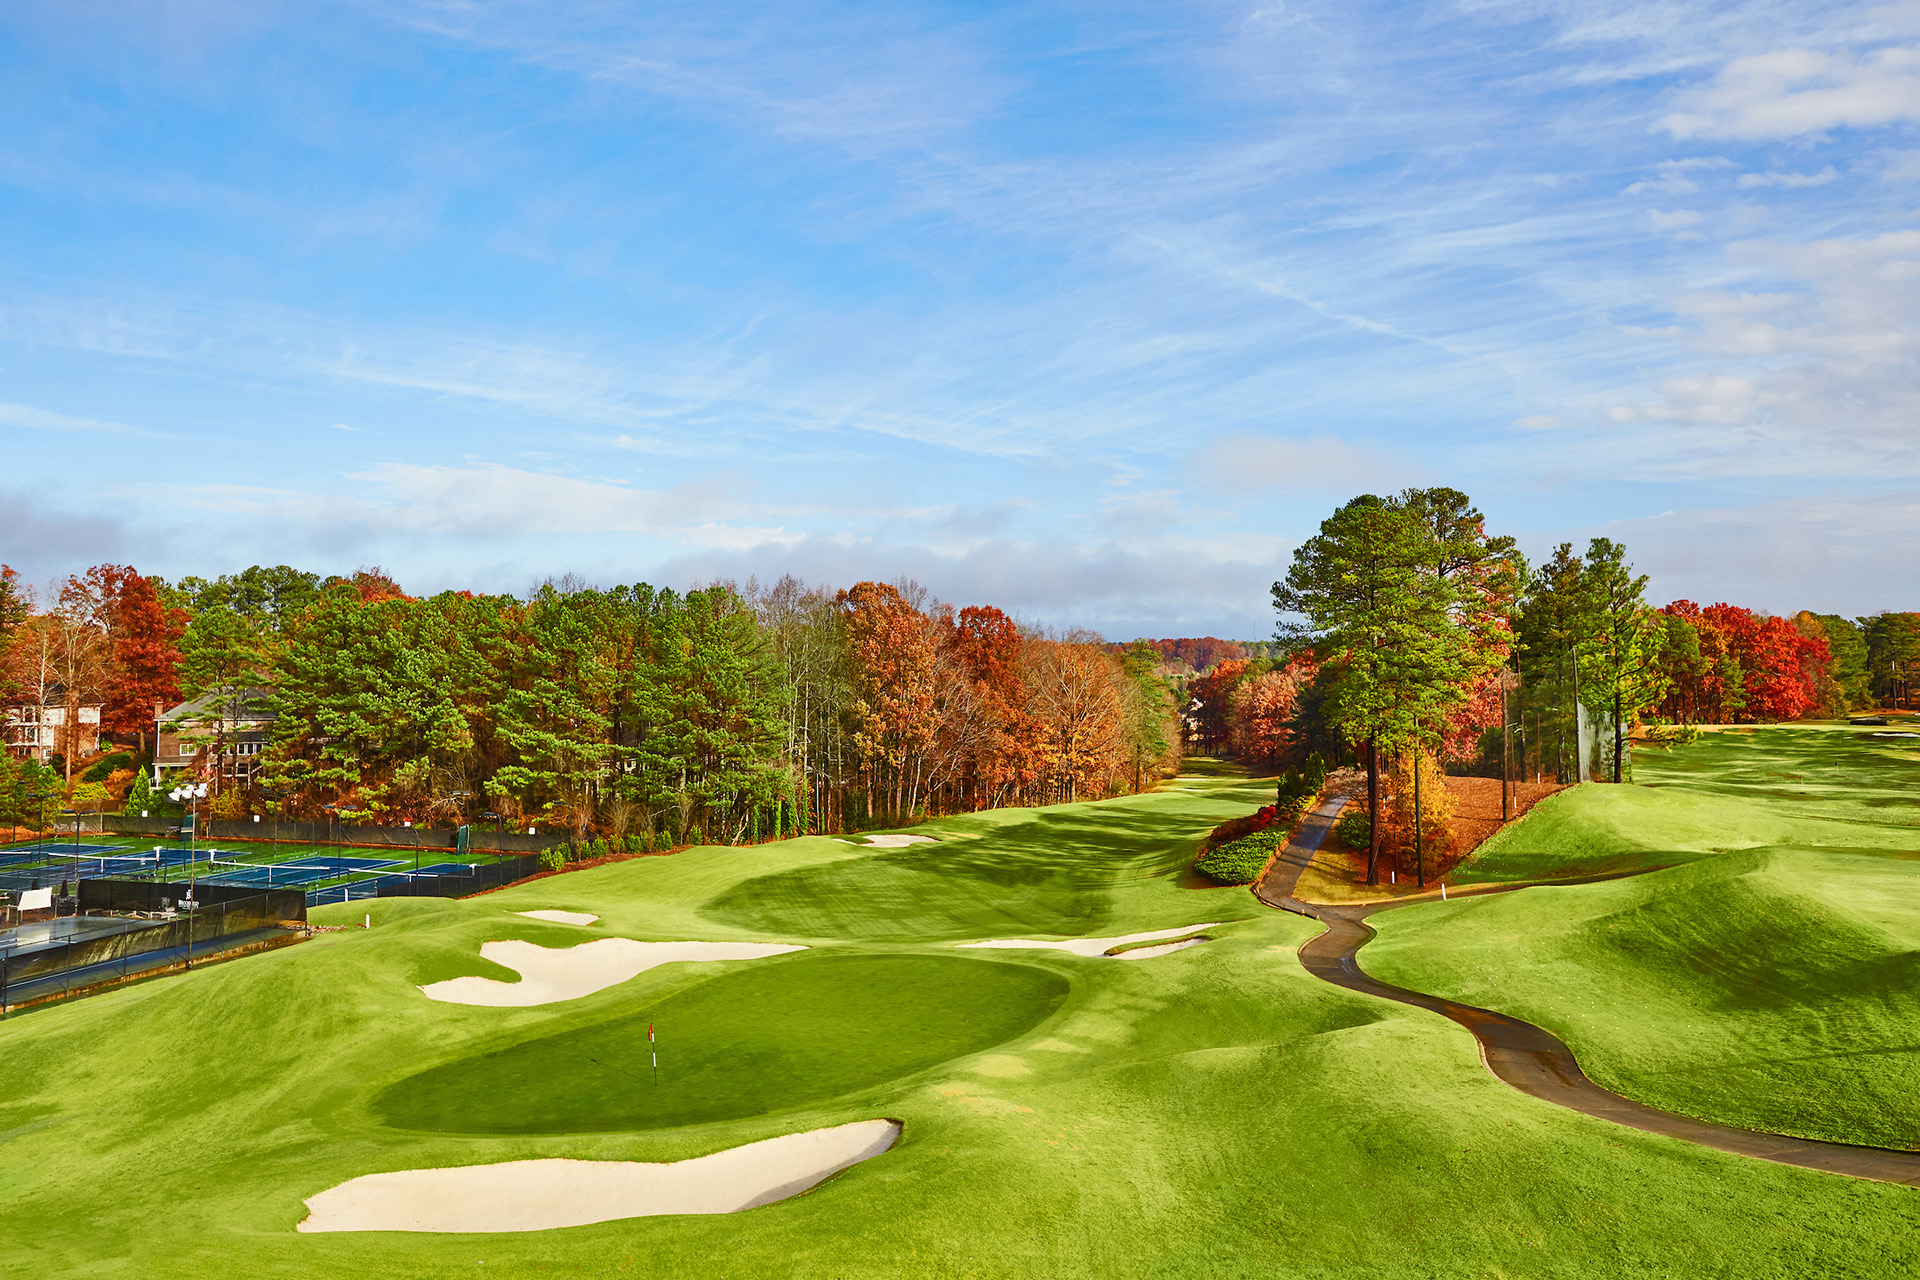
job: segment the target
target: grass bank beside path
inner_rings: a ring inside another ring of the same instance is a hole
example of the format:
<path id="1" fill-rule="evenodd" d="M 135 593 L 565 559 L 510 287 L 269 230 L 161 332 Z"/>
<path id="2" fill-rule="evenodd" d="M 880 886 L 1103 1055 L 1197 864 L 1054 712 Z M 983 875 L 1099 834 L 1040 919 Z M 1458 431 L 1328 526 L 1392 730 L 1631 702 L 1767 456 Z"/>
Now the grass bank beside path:
<path id="1" fill-rule="evenodd" d="M 1566 876 L 1639 866 L 1677 864 L 1630 879 L 1412 906 L 1372 918 L 1380 936 L 1361 953 L 1362 966 L 1383 980 L 1491 1008 L 1541 1024 L 1569 1043 L 1594 1080 L 1648 1104 L 1721 1123 L 1825 1140 L 1904 1148 L 1920 1145 L 1920 753 L 1895 741 L 1811 728 L 1710 736 L 1690 747 L 1639 756 L 1640 786 L 1585 785 L 1550 799 L 1475 866 L 1480 879 Z"/>
<path id="2" fill-rule="evenodd" d="M 1255 905 L 1244 889 L 1197 887 L 1185 868 L 1206 829 L 1266 802 L 1269 785 L 1225 777 L 1111 802 L 944 819 L 915 828 L 940 843 L 877 851 L 818 837 L 741 849 L 703 848 L 558 876 L 469 900 L 390 899 L 316 911 L 317 920 L 375 926 L 0 1021 L 1 1275 L 201 1280 L 328 1276 L 532 1276 L 779 1278 L 1380 1277 L 1879 1276 L 1920 1266 L 1920 1199 L 1914 1192 L 1741 1159 L 1618 1128 L 1528 1099 L 1486 1074 L 1465 1031 L 1430 1015 L 1332 988 L 1300 970 L 1293 951 L 1317 926 Z M 537 1158 L 677 1160 L 777 1135 L 879 1116 L 905 1122 L 900 1144 L 800 1197 L 734 1216 L 640 1218 L 545 1232 L 477 1235 L 296 1234 L 305 1198 L 363 1173 Z M 813 949 L 762 961 L 666 965 L 583 999 L 533 1008 L 481 1008 L 428 1001 L 414 985 L 464 973 L 512 979 L 477 956 L 483 941 L 513 937 L 556 948 L 603 936 L 805 942 Z M 1213 942 L 1136 962 L 1047 951 L 957 952 L 956 939 L 1125 933 L 1225 920 Z M 659 1022 L 664 1109 L 655 1112 L 609 1074 L 644 1061 L 643 1022 Z M 857 1015 L 877 1061 L 802 1046 Z M 589 927 L 544 924 L 513 913 L 542 907 L 599 914 Z M 703 1119 L 702 1098 L 757 1103 Z M 876 994 L 856 981 L 860 967 L 889 970 Z"/>

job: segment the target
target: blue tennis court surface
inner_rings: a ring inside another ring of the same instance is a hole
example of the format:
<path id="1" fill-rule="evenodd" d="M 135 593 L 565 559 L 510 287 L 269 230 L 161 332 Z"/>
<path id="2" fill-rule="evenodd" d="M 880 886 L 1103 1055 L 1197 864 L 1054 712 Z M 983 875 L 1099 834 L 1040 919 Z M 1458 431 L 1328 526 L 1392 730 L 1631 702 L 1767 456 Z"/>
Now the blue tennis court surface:
<path id="1" fill-rule="evenodd" d="M 12 860 L 23 859 L 37 859 L 57 855 L 102 856 L 146 853 L 150 858 L 151 850 L 123 845 L 77 844 L 62 841 L 33 846 L 20 846 L 0 851 L 0 857 Z"/>

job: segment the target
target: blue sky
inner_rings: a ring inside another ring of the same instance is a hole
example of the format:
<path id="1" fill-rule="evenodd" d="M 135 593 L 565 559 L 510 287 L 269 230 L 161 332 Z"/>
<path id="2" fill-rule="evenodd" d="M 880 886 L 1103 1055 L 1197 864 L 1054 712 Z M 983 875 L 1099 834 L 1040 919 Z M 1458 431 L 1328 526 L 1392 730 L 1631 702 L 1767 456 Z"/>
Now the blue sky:
<path id="1" fill-rule="evenodd" d="M 1269 634 L 1267 591 L 1297 542 L 1352 493 L 1442 482 L 1464 489 L 1532 554 L 1602 533 L 1625 541 L 1656 596 L 1854 613 L 1920 605 L 1920 4 L 1463 3 L 923 4 L 179 0 L 25 2 L 0 13 L 0 558 L 38 581 L 106 558 L 172 577 L 281 561 L 328 572 L 379 563 L 410 589 L 523 590 L 548 574 L 667 584 L 790 573 L 836 584 L 911 574 L 944 598 L 1127 635 Z"/>

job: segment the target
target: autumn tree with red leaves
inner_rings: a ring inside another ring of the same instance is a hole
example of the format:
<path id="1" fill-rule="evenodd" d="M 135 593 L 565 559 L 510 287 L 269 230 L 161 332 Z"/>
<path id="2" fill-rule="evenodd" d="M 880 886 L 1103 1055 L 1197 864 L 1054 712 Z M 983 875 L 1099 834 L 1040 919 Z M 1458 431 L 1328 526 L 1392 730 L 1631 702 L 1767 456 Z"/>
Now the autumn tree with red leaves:
<path id="1" fill-rule="evenodd" d="M 106 683 L 102 720 L 103 733 L 135 740 L 144 756 L 156 726 L 156 705 L 173 706 L 181 700 L 179 680 L 179 642 L 187 624 L 186 611 L 163 606 L 154 580 L 138 573 L 131 566 L 101 565 L 89 571 L 87 577 L 101 593 L 113 664 Z"/>
<path id="2" fill-rule="evenodd" d="M 916 813 L 926 778 L 926 754 L 939 728 L 939 634 L 932 620 L 892 584 L 862 582 L 838 595 L 846 616 L 849 649 L 855 673 L 855 742 L 869 766 L 867 795 L 880 798 L 885 812 L 901 818 Z"/>

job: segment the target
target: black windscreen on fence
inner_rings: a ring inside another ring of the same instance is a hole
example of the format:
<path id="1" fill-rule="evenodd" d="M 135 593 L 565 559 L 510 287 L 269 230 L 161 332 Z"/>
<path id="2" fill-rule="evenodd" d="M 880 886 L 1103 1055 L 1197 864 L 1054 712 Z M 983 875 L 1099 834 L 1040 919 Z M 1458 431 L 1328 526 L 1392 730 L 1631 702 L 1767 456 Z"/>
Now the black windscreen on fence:
<path id="1" fill-rule="evenodd" d="M 206 885 L 195 886 L 196 908 L 178 910 L 189 886 L 103 880 L 81 881 L 81 911 L 103 913 L 22 924 L 0 951 L 0 1009 L 184 961 L 190 963 L 202 953 L 210 956 L 244 943 L 245 934 L 268 939 L 306 918 L 304 895 L 297 891 L 237 892 Z M 104 912 L 161 912 L 173 910 L 171 918 L 147 919 Z"/>
<path id="2" fill-rule="evenodd" d="M 523 879 L 540 871 L 540 860 L 535 857 L 522 857 L 475 865 L 468 873 L 425 876 L 381 883 L 378 890 L 378 897 L 462 897 Z"/>
<path id="3" fill-rule="evenodd" d="M 305 921 L 305 894 L 298 890 L 263 890 L 250 886 L 229 886 L 200 882 L 163 883 L 131 880 L 87 879 L 79 882 L 79 911 L 84 912 L 154 912 L 176 909 L 181 901 L 190 896 L 205 909 L 258 899 L 271 904 L 275 921 Z"/>

